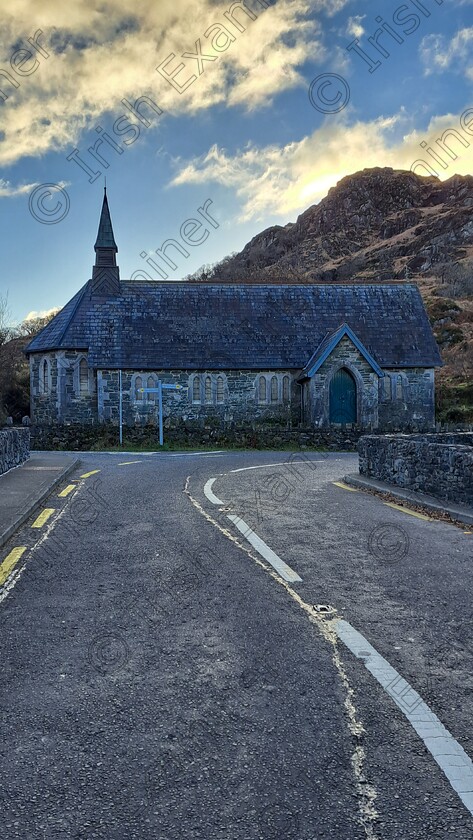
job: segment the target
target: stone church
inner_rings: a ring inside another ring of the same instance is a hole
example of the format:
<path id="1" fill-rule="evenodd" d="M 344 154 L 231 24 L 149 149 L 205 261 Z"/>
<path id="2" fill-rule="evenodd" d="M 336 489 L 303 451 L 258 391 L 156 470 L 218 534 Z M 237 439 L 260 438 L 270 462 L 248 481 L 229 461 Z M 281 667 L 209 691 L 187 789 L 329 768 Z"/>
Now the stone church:
<path id="1" fill-rule="evenodd" d="M 122 280 L 116 260 L 117 249 L 105 190 L 91 278 L 26 348 L 31 364 L 31 419 L 37 425 L 118 423 L 121 402 L 124 425 L 137 426 L 157 423 L 156 393 L 141 390 L 155 387 L 158 380 L 181 387 L 164 391 L 165 426 L 209 424 L 214 426 L 270 424 L 285 428 L 348 426 L 369 429 L 429 429 L 434 425 L 434 369 L 442 364 L 417 285 L 412 283 L 346 284 L 222 284 L 180 281 Z"/>

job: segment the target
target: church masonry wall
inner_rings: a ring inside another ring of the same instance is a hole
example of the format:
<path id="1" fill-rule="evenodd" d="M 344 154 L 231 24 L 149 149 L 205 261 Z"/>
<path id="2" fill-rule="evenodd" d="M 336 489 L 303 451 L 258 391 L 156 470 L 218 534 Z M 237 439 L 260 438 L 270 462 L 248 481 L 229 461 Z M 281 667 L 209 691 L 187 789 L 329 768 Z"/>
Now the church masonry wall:
<path id="1" fill-rule="evenodd" d="M 125 426 L 138 426 L 155 425 L 157 421 L 157 394 L 152 400 L 145 394 L 138 400 L 135 385 L 137 375 L 141 378 L 143 387 L 147 387 L 149 376 L 166 384 L 179 385 L 179 390 L 163 390 L 163 407 L 164 425 L 168 428 L 178 427 L 182 422 L 197 426 L 207 424 L 218 426 L 230 423 L 273 423 L 281 427 L 289 428 L 300 423 L 300 387 L 295 380 L 294 373 L 286 370 L 266 371 L 228 371 L 213 370 L 199 371 L 189 370 L 163 371 L 136 370 L 122 372 L 122 401 L 123 421 Z M 119 422 L 119 372 L 115 370 L 100 370 L 97 376 L 99 422 Z M 200 375 L 202 384 L 209 375 L 215 387 L 216 378 L 221 375 L 224 379 L 224 398 L 222 403 L 216 402 L 214 387 L 211 402 L 206 404 L 202 390 L 202 402 L 196 402 L 193 398 L 193 378 Z M 258 381 L 260 376 L 264 376 L 267 383 L 268 401 L 264 404 L 258 401 Z M 277 376 L 279 400 L 273 404 L 270 400 L 270 384 L 273 376 Z M 282 380 L 284 376 L 290 376 L 290 400 L 282 402 Z"/>
<path id="2" fill-rule="evenodd" d="M 355 379 L 357 387 L 357 409 L 358 425 L 367 428 L 376 428 L 378 424 L 378 376 L 348 337 L 344 337 L 314 375 L 305 383 L 304 404 L 305 408 L 304 413 L 307 425 L 325 427 L 330 425 L 329 387 L 331 379 L 340 368 L 345 367 L 351 372 Z"/>
<path id="3" fill-rule="evenodd" d="M 406 427 L 410 429 L 417 428 L 424 430 L 433 429 L 435 424 L 434 369 L 416 368 L 405 368 L 407 369 L 386 370 L 386 383 L 380 383 L 379 400 L 379 426 L 387 431 L 398 430 Z"/>
<path id="4" fill-rule="evenodd" d="M 354 375 L 357 385 L 357 408 L 358 424 L 361 428 L 376 429 L 387 431 L 408 430 L 428 430 L 433 428 L 435 423 L 434 394 L 434 369 L 419 368 L 385 369 L 383 378 L 379 378 L 347 336 L 339 344 L 313 377 L 304 384 L 304 421 L 309 425 L 325 427 L 329 425 L 329 404 L 330 380 L 340 367 L 346 367 Z"/>
<path id="5" fill-rule="evenodd" d="M 80 393 L 79 366 L 82 359 L 87 360 L 87 353 L 78 351 L 63 351 L 55 353 L 35 354 L 30 357 L 30 376 L 32 420 L 35 424 L 42 425 L 64 423 L 97 423 L 98 417 L 96 375 L 92 369 L 88 371 L 88 389 L 86 393 Z M 43 369 L 46 362 L 47 372 Z"/>

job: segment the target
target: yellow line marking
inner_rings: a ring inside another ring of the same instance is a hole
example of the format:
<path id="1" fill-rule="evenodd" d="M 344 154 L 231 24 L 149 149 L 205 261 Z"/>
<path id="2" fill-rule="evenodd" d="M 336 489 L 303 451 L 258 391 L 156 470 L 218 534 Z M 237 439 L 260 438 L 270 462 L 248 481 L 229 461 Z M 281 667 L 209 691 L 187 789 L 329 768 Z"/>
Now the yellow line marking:
<path id="1" fill-rule="evenodd" d="M 90 471 L 80 476 L 80 478 L 87 478 L 101 471 L 100 469 L 96 469 L 91 471 Z"/>
<path id="2" fill-rule="evenodd" d="M 332 482 L 334 485 L 343 489 L 353 492 L 358 492 L 358 490 L 354 488 L 351 487 L 343 482 Z"/>
<path id="3" fill-rule="evenodd" d="M 0 566 L 0 585 L 4 585 L 3 584 L 26 550 L 26 546 L 15 548 L 11 551 L 3 562 Z"/>
<path id="4" fill-rule="evenodd" d="M 76 489 L 76 485 L 72 484 L 70 484 L 64 488 L 59 494 L 58 492 L 58 497 L 65 497 L 75 489 Z"/>
<path id="5" fill-rule="evenodd" d="M 140 463 L 142 462 L 142 460 L 138 460 L 136 461 L 122 462 L 118 464 L 119 466 Z"/>
<path id="6" fill-rule="evenodd" d="M 383 504 L 404 513 L 426 521 L 433 521 L 432 518 L 393 503 L 383 502 Z"/>
<path id="7" fill-rule="evenodd" d="M 35 528 L 41 528 L 56 510 L 51 508 L 45 508 L 30 527 Z"/>

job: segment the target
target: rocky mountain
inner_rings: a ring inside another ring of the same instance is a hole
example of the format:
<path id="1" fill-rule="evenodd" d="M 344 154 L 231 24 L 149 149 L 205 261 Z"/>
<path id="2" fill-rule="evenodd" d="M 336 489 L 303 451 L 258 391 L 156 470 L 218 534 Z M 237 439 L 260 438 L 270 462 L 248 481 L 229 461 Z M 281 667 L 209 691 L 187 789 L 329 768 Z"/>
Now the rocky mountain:
<path id="1" fill-rule="evenodd" d="M 456 175 L 443 182 L 434 177 L 421 177 L 409 171 L 376 168 L 365 170 L 343 178 L 318 205 L 311 206 L 292 223 L 283 226 L 272 226 L 253 238 L 241 252 L 230 257 L 208 270 L 197 274 L 196 279 L 260 282 L 322 281 L 351 282 L 358 279 L 378 281 L 426 276 L 441 268 L 473 258 L 473 177 Z"/>

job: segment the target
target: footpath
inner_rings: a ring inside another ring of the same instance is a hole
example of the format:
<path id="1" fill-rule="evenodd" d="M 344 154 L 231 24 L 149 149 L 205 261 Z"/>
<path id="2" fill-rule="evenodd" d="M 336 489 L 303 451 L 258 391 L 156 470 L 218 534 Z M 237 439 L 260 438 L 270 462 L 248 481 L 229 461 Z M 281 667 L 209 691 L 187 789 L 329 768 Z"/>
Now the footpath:
<path id="1" fill-rule="evenodd" d="M 39 508 L 43 501 L 75 468 L 79 463 L 79 458 L 73 455 L 56 452 L 33 452 L 28 461 L 0 476 L 0 547 L 4 545 L 14 532 Z"/>

